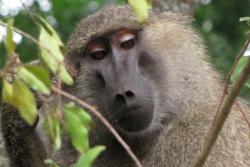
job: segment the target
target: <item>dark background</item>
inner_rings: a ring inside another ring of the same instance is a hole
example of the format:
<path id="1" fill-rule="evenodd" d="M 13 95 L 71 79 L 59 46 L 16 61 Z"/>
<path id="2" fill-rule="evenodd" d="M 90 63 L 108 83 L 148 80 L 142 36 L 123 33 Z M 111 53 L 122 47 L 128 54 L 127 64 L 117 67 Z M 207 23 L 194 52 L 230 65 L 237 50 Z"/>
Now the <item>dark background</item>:
<path id="1" fill-rule="evenodd" d="M 245 23 L 239 22 L 239 17 L 250 16 L 250 0 L 213 0 L 205 5 L 200 6 L 194 13 L 194 19 L 195 17 L 194 25 L 204 38 L 208 53 L 211 57 L 211 61 L 218 70 L 225 76 L 233 62 L 236 54 L 238 53 L 243 44 L 246 37 L 246 33 L 249 28 Z M 79 0 L 55 0 L 51 1 L 45 0 L 35 0 L 30 7 L 32 11 L 40 14 L 46 18 L 55 28 L 65 43 L 77 22 L 83 17 L 94 12 L 105 4 L 112 2 L 117 3 L 124 3 L 124 0 L 97 0 L 93 1 Z M 0 19 L 5 21 L 13 15 L 15 15 L 15 26 L 36 37 L 38 37 L 38 30 L 36 26 L 28 16 L 26 11 L 22 10 L 18 12 L 14 12 L 7 14 L 3 12 L 3 0 L 0 0 Z M 16 49 L 23 61 L 28 61 L 36 58 L 39 54 L 36 46 L 28 40 L 23 37 L 21 42 Z M 0 68 L 3 66 L 6 55 L 4 48 L 3 42 L 0 42 Z M 247 88 L 243 88 L 242 95 L 250 100 L 250 90 Z M 6 0 L 11 1 L 13 0 Z"/>

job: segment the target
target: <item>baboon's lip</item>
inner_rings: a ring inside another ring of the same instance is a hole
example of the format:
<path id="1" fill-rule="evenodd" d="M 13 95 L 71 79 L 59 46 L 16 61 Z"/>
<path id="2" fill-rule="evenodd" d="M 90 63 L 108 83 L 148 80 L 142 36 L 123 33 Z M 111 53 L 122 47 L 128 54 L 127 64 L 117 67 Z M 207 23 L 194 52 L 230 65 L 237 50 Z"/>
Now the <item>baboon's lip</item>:
<path id="1" fill-rule="evenodd" d="M 116 117 L 118 120 L 125 119 L 123 120 L 131 119 L 131 118 L 140 116 L 147 112 L 143 107 L 139 106 L 133 106 L 129 107 L 126 107 L 119 110 L 116 110 L 117 115 L 116 116 Z"/>
<path id="2" fill-rule="evenodd" d="M 152 120 L 152 116 L 150 116 L 150 112 L 149 111 L 145 111 L 143 107 L 132 107 L 131 109 L 119 111 L 121 112 L 115 121 L 118 126 L 126 132 L 131 132 L 140 131 L 146 129 L 150 124 Z"/>

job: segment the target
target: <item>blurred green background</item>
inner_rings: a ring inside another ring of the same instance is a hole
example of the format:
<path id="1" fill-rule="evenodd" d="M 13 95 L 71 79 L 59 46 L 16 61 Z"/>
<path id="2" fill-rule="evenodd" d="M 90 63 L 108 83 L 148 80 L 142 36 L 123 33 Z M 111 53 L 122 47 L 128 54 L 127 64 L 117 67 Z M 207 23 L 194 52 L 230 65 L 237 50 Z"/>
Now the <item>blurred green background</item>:
<path id="1" fill-rule="evenodd" d="M 226 74 L 233 62 L 236 54 L 238 53 L 244 42 L 247 30 L 250 28 L 244 23 L 239 22 L 239 17 L 250 16 L 250 0 L 208 0 L 204 1 L 206 4 L 197 9 L 194 14 L 195 19 L 194 24 L 205 40 L 205 43 L 207 47 L 208 53 L 211 57 L 211 61 L 221 73 Z M 117 3 L 124 3 L 124 0 L 97 0 L 93 1 L 81 0 L 55 0 L 51 1 L 47 0 L 23 0 L 32 11 L 40 14 L 45 17 L 54 28 L 55 28 L 62 38 L 65 43 L 74 27 L 81 18 L 89 14 L 94 12 L 105 4 L 112 2 Z M 5 21 L 11 17 L 15 16 L 15 26 L 27 32 L 36 37 L 38 36 L 38 30 L 36 26 L 28 16 L 26 11 L 21 10 L 22 6 L 19 0 L 0 0 L 0 20 Z M 27 61 L 35 59 L 39 53 L 36 46 L 28 40 L 17 34 L 14 37 L 18 44 L 17 51 L 23 61 Z M 6 55 L 2 41 L 3 37 L 0 35 L 0 69 L 3 66 Z M 249 99 L 250 99 L 250 90 L 245 87 L 241 94 Z M 0 34 L 3 33 L 4 31 L 3 27 L 0 27 Z"/>

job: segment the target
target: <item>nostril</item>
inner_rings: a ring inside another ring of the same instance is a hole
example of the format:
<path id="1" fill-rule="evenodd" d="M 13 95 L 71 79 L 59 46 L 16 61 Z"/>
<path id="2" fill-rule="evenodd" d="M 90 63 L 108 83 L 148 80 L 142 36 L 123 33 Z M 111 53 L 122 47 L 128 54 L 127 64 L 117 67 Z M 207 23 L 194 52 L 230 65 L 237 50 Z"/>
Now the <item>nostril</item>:
<path id="1" fill-rule="evenodd" d="M 130 90 L 129 90 L 125 92 L 126 97 L 131 98 L 135 96 L 134 92 L 133 92 Z"/>
<path id="2" fill-rule="evenodd" d="M 118 102 L 125 102 L 125 98 L 121 93 L 120 95 L 119 93 L 115 95 L 115 100 Z"/>

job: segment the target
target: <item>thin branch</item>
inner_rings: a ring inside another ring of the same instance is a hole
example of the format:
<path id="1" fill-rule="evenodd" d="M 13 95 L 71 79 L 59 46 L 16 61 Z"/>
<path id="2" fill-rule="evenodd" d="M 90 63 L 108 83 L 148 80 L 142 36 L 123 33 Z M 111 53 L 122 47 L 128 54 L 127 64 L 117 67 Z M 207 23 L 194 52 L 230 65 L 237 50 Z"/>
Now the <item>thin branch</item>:
<path id="1" fill-rule="evenodd" d="M 228 93 L 228 86 L 232 75 L 235 70 L 236 67 L 240 59 L 246 50 L 250 42 L 250 35 L 249 33 L 248 37 L 240 51 L 236 57 L 234 63 L 230 69 L 228 73 L 225 81 L 223 94 L 218 108 L 216 114 L 214 121 L 215 119 L 216 121 L 218 114 L 218 113 L 221 108 L 221 106 L 223 102 L 225 97 Z M 214 126 L 214 123 L 213 124 Z"/>
<path id="2" fill-rule="evenodd" d="M 22 0 L 19 0 L 24 8 L 28 13 L 29 16 L 34 23 L 38 26 L 39 26 L 39 25 L 35 19 L 32 12 L 30 10 L 25 4 Z"/>
<path id="3" fill-rule="evenodd" d="M 12 26 L 12 30 L 20 34 L 29 39 L 33 42 L 39 46 L 40 46 L 40 45 L 37 39 L 36 39 L 27 33 L 19 29 Z M 0 25 L 6 27 L 7 27 L 7 24 L 1 21 L 0 20 Z"/>
<path id="4" fill-rule="evenodd" d="M 52 90 L 56 93 L 58 93 L 67 98 L 77 103 L 94 114 L 97 118 L 101 120 L 102 122 L 110 131 L 118 141 L 124 148 L 129 155 L 133 160 L 137 166 L 138 167 L 142 167 L 142 166 L 139 160 L 136 156 L 132 151 L 131 149 L 127 144 L 120 136 L 109 122 L 104 118 L 102 114 L 95 109 L 95 108 L 78 98 L 68 93 L 53 86 L 52 85 Z"/>
<path id="5" fill-rule="evenodd" d="M 236 105 L 239 109 L 239 110 L 247 124 L 248 124 L 250 130 L 250 122 L 247 117 L 244 110 L 243 109 L 240 104 L 236 101 L 235 103 Z"/>
<path id="6" fill-rule="evenodd" d="M 57 93 L 62 95 L 76 102 L 88 110 L 96 115 L 110 131 L 115 137 L 118 141 L 124 148 L 133 160 L 137 166 L 138 167 L 142 167 L 142 166 L 139 160 L 127 144 L 120 136 L 108 121 L 93 107 L 89 105 L 88 104 L 72 95 L 68 94 L 68 93 L 61 90 L 55 87 L 52 87 L 52 90 Z M 39 41 L 27 33 L 19 29 L 12 27 L 12 30 L 20 34 L 29 39 L 33 42 L 39 46 L 43 48 L 51 54 L 54 55 L 48 49 L 40 45 Z M 0 21 L 0 25 L 7 27 L 6 26 L 8 25 Z"/>
<path id="7" fill-rule="evenodd" d="M 203 149 L 200 154 L 193 166 L 194 167 L 202 167 L 205 162 L 219 134 L 224 124 L 224 123 L 228 116 L 230 112 L 232 106 L 241 89 L 248 78 L 248 77 L 250 73 L 250 56 L 247 60 L 247 64 L 244 67 L 242 72 L 233 85 L 231 90 L 230 92 L 225 98 L 221 106 L 217 115 L 217 119 L 216 117 L 215 120 L 206 140 L 204 144 Z M 244 53 L 244 49 L 242 49 L 242 53 Z M 247 40 L 248 42 L 250 37 L 250 35 Z"/>
<path id="8" fill-rule="evenodd" d="M 41 45 L 37 39 L 25 32 L 24 31 L 12 26 L 12 30 L 15 31 L 15 32 L 20 34 L 30 40 L 41 48 L 45 50 L 48 54 L 53 55 L 52 58 L 56 61 L 57 61 L 58 64 L 62 64 L 62 62 L 56 59 L 56 55 L 55 57 L 54 53 L 50 52 L 52 51 L 50 50 L 42 45 Z M 7 24 L 1 21 L 0 20 L 0 25 L 6 27 L 7 27 Z"/>
<path id="9" fill-rule="evenodd" d="M 227 92 L 227 88 L 231 77 L 233 73 L 234 72 L 237 65 L 240 59 L 246 50 L 250 42 L 250 34 L 249 34 L 246 41 L 245 42 L 243 46 L 238 54 L 235 59 L 234 63 L 230 69 L 230 71 L 228 73 L 225 83 L 225 87 L 224 92 L 228 93 Z"/>

